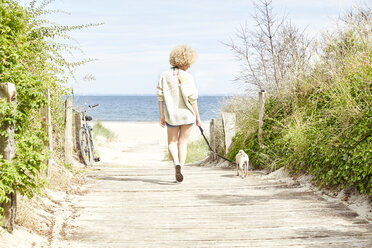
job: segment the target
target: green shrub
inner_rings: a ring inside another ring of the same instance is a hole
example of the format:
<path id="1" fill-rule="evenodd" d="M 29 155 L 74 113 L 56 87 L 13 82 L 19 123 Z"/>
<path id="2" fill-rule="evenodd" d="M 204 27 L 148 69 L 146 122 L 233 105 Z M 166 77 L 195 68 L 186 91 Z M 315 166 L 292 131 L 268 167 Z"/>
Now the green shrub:
<path id="1" fill-rule="evenodd" d="M 47 103 L 47 90 L 50 90 L 53 131 L 56 145 L 54 149 L 56 158 L 60 157 L 62 149 L 60 141 L 64 130 L 63 97 L 71 93 L 66 86 L 67 79 L 71 76 L 74 68 L 87 61 L 69 62 L 60 53 L 74 51 L 74 47 L 58 42 L 67 37 L 67 32 L 76 29 L 92 26 L 93 25 L 65 26 L 51 23 L 43 19 L 43 15 L 50 13 L 45 7 L 50 1 L 45 1 L 38 6 L 32 1 L 29 7 L 24 8 L 16 0 L 0 0 L 0 83 L 14 83 L 17 89 L 17 103 L 15 115 L 12 111 L 12 105 L 2 102 L 0 104 L 0 125 L 12 123 L 15 127 L 15 156 L 11 162 L 0 159 L 0 202 L 7 201 L 6 195 L 16 190 L 22 194 L 30 197 L 39 192 L 44 183 L 40 175 L 46 167 L 46 162 L 49 155 L 45 144 L 48 140 L 46 124 L 44 120 L 44 109 Z M 2 131 L 0 135 L 7 135 Z"/>
<path id="2" fill-rule="evenodd" d="M 280 92 L 280 94 L 273 94 L 266 100 L 263 130 L 261 139 L 263 146 L 259 147 L 258 138 L 257 123 L 247 125 L 240 122 L 240 129 L 234 139 L 233 148 L 228 155 L 232 159 L 240 148 L 245 150 L 249 155 L 254 166 L 267 168 L 272 170 L 285 166 L 294 173 L 307 173 L 312 175 L 319 186 L 356 188 L 359 192 L 372 195 L 372 101 L 372 43 L 370 39 L 371 30 L 365 27 L 371 26 L 371 11 L 361 11 L 349 16 L 341 30 L 336 34 L 328 38 L 327 42 L 318 47 L 322 52 L 314 68 L 297 83 L 298 87 L 296 92 Z M 248 113 L 246 118 L 256 118 L 256 107 Z"/>

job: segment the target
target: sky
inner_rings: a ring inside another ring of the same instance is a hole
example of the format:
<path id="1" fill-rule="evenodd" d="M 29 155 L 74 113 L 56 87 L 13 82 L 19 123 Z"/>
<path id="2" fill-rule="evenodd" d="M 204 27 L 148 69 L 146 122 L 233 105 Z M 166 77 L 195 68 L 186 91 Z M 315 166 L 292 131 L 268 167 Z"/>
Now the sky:
<path id="1" fill-rule="evenodd" d="M 228 47 L 222 44 L 230 41 L 235 36 L 236 30 L 240 25 L 247 23 L 250 28 L 255 29 L 252 17 L 253 11 L 253 1 L 247 0 L 105 0 L 56 0 L 48 5 L 47 9 L 66 11 L 70 14 L 53 14 L 45 17 L 60 24 L 69 25 L 96 23 L 104 23 L 103 25 L 73 32 L 71 34 L 76 40 L 76 44 L 85 51 L 85 55 L 76 52 L 75 59 L 92 58 L 96 60 L 80 67 L 75 74 L 75 79 L 70 79 L 69 84 L 73 89 L 75 94 L 84 95 L 150 95 L 155 94 L 155 89 L 161 72 L 169 68 L 169 54 L 173 47 L 179 44 L 189 44 L 198 52 L 198 61 L 188 69 L 195 79 L 200 95 L 232 95 L 241 93 L 245 86 L 233 81 L 239 70 L 239 64 Z M 306 28 L 307 34 L 311 37 L 333 27 L 336 19 L 346 11 L 359 4 L 365 4 L 369 1 L 353 0 L 273 0 L 274 11 L 279 16 L 285 15 L 295 25 L 300 28 Z M 90 82 L 83 79 L 87 75 L 93 75 L 95 80 Z M 27 5 L 30 0 L 19 0 L 20 4 Z"/>

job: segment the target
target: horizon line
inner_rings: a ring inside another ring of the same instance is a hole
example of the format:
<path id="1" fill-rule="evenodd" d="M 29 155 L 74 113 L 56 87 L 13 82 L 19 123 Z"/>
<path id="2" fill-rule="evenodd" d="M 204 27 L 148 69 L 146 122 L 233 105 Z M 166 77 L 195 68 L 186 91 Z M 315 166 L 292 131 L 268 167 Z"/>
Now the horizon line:
<path id="1" fill-rule="evenodd" d="M 73 96 L 78 96 L 78 97 L 82 96 L 86 97 L 87 96 L 155 96 L 156 98 L 156 94 L 73 94 Z M 225 96 L 229 97 L 234 95 L 230 94 L 232 95 L 222 94 L 201 94 L 198 96 Z"/>

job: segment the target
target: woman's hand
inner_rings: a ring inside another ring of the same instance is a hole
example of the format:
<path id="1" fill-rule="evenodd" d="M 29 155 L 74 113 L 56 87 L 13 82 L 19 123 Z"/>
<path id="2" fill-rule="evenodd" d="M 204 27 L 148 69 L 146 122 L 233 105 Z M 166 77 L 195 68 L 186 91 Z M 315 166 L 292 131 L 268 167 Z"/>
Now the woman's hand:
<path id="1" fill-rule="evenodd" d="M 196 126 L 201 127 L 201 122 L 200 117 L 197 117 L 196 120 Z"/>
<path id="2" fill-rule="evenodd" d="M 164 129 L 166 122 L 165 124 L 164 110 L 164 106 L 163 101 L 158 101 L 158 105 L 160 114 L 160 124 Z"/>
<path id="3" fill-rule="evenodd" d="M 160 117 L 160 125 L 164 128 L 166 124 L 165 123 L 165 119 L 163 115 L 161 116 Z"/>
<path id="4" fill-rule="evenodd" d="M 198 109 L 197 103 L 196 101 L 190 105 L 192 106 L 192 107 L 196 116 L 196 125 L 199 127 L 201 127 L 201 121 Z"/>

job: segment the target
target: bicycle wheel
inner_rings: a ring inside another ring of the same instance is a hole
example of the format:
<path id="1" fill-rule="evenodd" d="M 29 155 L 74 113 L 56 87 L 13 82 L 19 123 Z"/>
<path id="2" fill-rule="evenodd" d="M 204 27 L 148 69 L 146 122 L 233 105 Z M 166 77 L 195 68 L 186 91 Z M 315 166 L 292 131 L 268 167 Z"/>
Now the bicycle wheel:
<path id="1" fill-rule="evenodd" d="M 90 141 L 86 132 L 85 128 L 82 127 L 79 131 L 79 141 L 80 151 L 84 165 L 91 166 L 93 162 L 92 149 L 90 143 Z"/>

